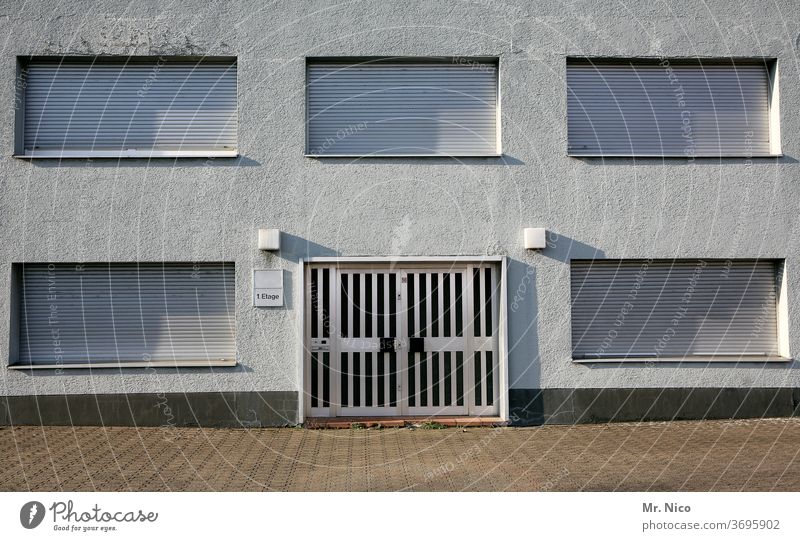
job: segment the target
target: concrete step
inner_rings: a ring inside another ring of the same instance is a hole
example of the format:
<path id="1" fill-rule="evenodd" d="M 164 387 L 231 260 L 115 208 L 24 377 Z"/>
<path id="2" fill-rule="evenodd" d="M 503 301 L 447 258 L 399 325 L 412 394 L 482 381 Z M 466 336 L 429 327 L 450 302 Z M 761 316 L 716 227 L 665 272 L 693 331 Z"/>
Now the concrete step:
<path id="1" fill-rule="evenodd" d="M 339 429 L 362 428 L 396 428 L 420 426 L 426 423 L 434 423 L 448 427 L 506 426 L 508 424 L 499 417 L 442 416 L 408 416 L 404 417 L 311 417 L 306 419 L 304 427 L 314 429 Z"/>

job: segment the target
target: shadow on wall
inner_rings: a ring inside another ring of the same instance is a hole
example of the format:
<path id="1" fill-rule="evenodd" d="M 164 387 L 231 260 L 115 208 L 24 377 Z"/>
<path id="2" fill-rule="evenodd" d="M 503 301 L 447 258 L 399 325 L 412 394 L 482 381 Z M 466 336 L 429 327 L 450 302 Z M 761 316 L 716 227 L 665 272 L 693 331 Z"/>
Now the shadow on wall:
<path id="1" fill-rule="evenodd" d="M 671 361 L 659 360 L 655 362 L 644 360 L 640 362 L 629 361 L 621 362 L 593 362 L 581 361 L 582 365 L 595 370 L 617 370 L 621 368 L 630 369 L 665 370 L 672 370 L 676 368 L 706 371 L 710 369 L 728 369 L 735 368 L 739 370 L 754 371 L 777 370 L 800 370 L 800 360 L 793 358 L 783 362 L 760 362 L 749 359 L 740 362 L 712 361 L 705 362 L 691 361 Z"/>
<path id="2" fill-rule="evenodd" d="M 470 157 L 448 156 L 420 156 L 398 157 L 365 156 L 341 157 L 314 156 L 313 159 L 323 164 L 334 164 L 338 166 L 351 164 L 368 165 L 408 165 L 410 159 L 415 163 L 422 162 L 426 165 L 447 165 L 451 166 L 455 163 L 466 166 L 510 166 L 527 165 L 524 161 L 509 155 L 504 154 L 496 157 Z"/>
<path id="3" fill-rule="evenodd" d="M 508 266 L 509 360 L 509 404 L 512 423 L 522 425 L 537 425 L 553 419 L 545 419 L 545 402 L 541 382 L 541 364 L 538 332 L 540 312 L 538 303 L 537 282 L 537 274 L 535 265 L 511 259 Z M 539 257 L 545 257 L 568 264 L 571 259 L 582 259 L 605 258 L 605 252 L 595 247 L 554 231 L 547 231 L 547 247 Z M 555 411 L 559 412 L 570 407 L 567 403 L 557 404 Z"/>
<path id="4" fill-rule="evenodd" d="M 534 266 L 515 259 L 509 259 L 507 269 L 508 327 L 508 350 L 509 388 L 540 388 L 541 371 L 538 329 L 538 317 L 539 313 L 536 270 Z"/>
<path id="5" fill-rule="evenodd" d="M 547 248 L 541 252 L 542 256 L 568 264 L 571 259 L 603 259 L 606 257 L 604 251 L 596 247 L 587 244 L 554 231 L 547 230 Z"/>
<path id="6" fill-rule="evenodd" d="M 668 165 L 673 166 L 692 165 L 707 166 L 724 164 L 728 165 L 771 164 L 793 164 L 798 163 L 797 158 L 787 155 L 776 157 L 722 157 L 710 158 L 700 157 L 690 160 L 684 157 L 603 157 L 571 156 L 571 158 L 581 161 L 588 165 L 617 166 L 629 167 L 633 165 L 642 166 L 661 166 Z"/>
<path id="7" fill-rule="evenodd" d="M 63 368 L 49 369 L 9 370 L 14 373 L 36 378 L 51 377 L 89 377 L 93 375 L 140 376 L 156 378 L 171 375 L 178 376 L 196 374 L 220 374 L 251 373 L 255 371 L 248 365 L 239 363 L 237 365 L 228 367 L 187 367 L 165 366 L 152 366 L 145 368 L 129 368 L 124 366 L 109 368 L 94 368 L 90 369 L 78 368 L 72 368 L 66 363 Z"/>
<path id="8" fill-rule="evenodd" d="M 22 159 L 22 161 L 28 161 L 35 167 L 63 169 L 72 168 L 140 168 L 190 168 L 213 167 L 250 167 L 261 166 L 261 163 L 246 156 L 233 157 L 224 157 L 190 158 L 181 157 L 175 158 L 158 157 L 150 158 L 46 158 Z"/>
<path id="9" fill-rule="evenodd" d="M 271 257 L 279 257 L 296 264 L 301 258 L 306 260 L 312 257 L 330 257 L 339 256 L 340 252 L 331 248 L 316 243 L 307 239 L 282 231 L 281 232 L 280 242 L 281 250 Z"/>

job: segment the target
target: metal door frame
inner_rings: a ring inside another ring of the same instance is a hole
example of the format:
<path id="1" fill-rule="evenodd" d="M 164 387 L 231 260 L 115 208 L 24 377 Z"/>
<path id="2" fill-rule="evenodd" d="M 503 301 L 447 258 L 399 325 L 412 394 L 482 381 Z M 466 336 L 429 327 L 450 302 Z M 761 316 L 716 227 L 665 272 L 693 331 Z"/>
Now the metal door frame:
<path id="1" fill-rule="evenodd" d="M 327 264 L 342 270 L 353 270 L 367 272 L 371 270 L 388 272 L 395 268 L 398 272 L 408 270 L 430 270 L 439 272 L 447 265 L 466 266 L 470 264 L 493 264 L 497 266 L 498 293 L 498 317 L 496 337 L 498 384 L 496 395 L 497 403 L 496 414 L 503 420 L 508 420 L 508 365 L 507 302 L 507 258 L 503 256 L 440 256 L 412 257 L 314 257 L 300 261 L 301 279 L 294 289 L 299 303 L 298 318 L 298 333 L 302 339 L 298 340 L 299 354 L 298 373 L 300 398 L 299 403 L 299 419 L 301 423 L 311 415 L 311 396 L 306 391 L 307 384 L 310 380 L 309 369 L 311 357 L 311 326 L 306 317 L 308 289 L 311 283 L 310 274 L 312 266 Z M 406 384 L 400 378 L 403 391 L 399 396 L 405 403 L 398 405 L 399 415 L 404 415 L 407 410 L 407 393 L 405 389 Z M 398 371 L 402 365 L 407 368 L 408 354 L 400 355 L 398 351 Z M 475 416 L 488 414 L 470 406 L 468 415 Z M 401 317 L 400 324 L 402 330 L 407 334 L 407 318 Z M 470 395 L 473 391 L 472 369 L 468 375 L 471 384 L 466 386 Z M 334 417 L 338 412 L 332 407 L 329 412 L 329 416 Z M 331 401 L 339 399 L 331 388 Z M 337 287 L 337 310 L 339 307 Z M 331 351 L 331 358 L 337 352 Z"/>

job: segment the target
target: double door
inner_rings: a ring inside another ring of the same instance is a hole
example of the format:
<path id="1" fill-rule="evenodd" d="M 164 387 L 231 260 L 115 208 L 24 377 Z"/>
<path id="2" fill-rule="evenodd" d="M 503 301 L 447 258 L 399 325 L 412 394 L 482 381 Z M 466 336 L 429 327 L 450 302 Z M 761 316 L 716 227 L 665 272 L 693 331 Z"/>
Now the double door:
<path id="1" fill-rule="evenodd" d="M 332 264 L 311 266 L 308 270 L 307 330 L 310 337 L 306 357 L 305 378 L 312 416 L 496 415 L 498 411 L 498 268 L 489 264 L 449 265 L 445 267 L 344 267 Z"/>

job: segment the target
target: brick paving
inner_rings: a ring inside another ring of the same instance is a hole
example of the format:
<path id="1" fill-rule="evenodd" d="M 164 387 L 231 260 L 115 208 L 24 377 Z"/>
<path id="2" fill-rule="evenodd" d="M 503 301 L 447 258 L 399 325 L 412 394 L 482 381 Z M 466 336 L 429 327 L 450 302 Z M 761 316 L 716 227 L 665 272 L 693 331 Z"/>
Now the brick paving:
<path id="1" fill-rule="evenodd" d="M 708 491 L 800 491 L 800 419 L 780 419 L 561 426 L 526 428 L 454 428 L 440 429 L 402 428 L 347 430 L 72 427 L 0 427 L 0 491 L 32 490 L 37 491 L 245 491 L 249 490 L 300 491 L 424 491 L 501 490 Z"/>

